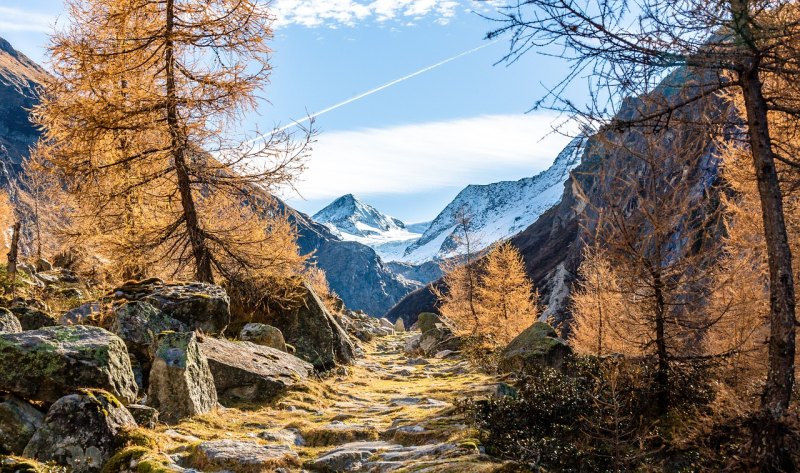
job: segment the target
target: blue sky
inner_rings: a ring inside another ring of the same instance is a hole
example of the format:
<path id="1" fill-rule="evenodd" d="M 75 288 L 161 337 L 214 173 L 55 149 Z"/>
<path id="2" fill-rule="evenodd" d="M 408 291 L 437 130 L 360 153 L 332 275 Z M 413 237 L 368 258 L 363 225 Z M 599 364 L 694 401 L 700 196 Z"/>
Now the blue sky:
<path id="1" fill-rule="evenodd" d="M 353 193 L 387 213 L 410 222 L 432 219 L 464 186 L 530 176 L 547 167 L 568 138 L 550 132 L 558 117 L 542 112 L 524 114 L 543 91 L 541 84 L 554 84 L 566 70 L 560 59 L 532 54 L 510 67 L 495 64 L 509 47 L 505 39 L 319 117 L 316 124 L 321 133 L 305 173 L 296 185 L 303 197 L 288 195 L 289 202 L 300 210 L 312 213 L 339 195 Z M 493 3 L 449 0 L 272 0 L 276 17 L 271 83 L 263 92 L 260 109 L 242 125 L 246 129 L 268 130 L 277 124 L 284 124 L 487 43 L 483 38 L 493 25 L 474 12 L 493 13 Z M 4 0 L 0 10 L 0 35 L 38 62 L 44 61 L 47 33 L 62 12 L 62 0 Z"/>

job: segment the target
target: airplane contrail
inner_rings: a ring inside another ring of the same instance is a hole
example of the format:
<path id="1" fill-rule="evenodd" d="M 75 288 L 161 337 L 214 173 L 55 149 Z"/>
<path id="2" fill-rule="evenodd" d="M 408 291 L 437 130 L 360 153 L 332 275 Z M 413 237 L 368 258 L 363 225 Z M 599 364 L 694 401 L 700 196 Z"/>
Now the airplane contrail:
<path id="1" fill-rule="evenodd" d="M 309 121 L 329 112 L 359 100 L 402 82 L 439 67 L 453 61 L 481 50 L 500 41 L 499 39 L 473 48 L 407 75 L 391 81 L 328 107 L 312 114 L 304 118 L 293 122 L 276 130 L 276 132 L 281 132 L 293 127 Z M 255 143 L 264 139 L 262 138 L 256 138 L 250 142 Z"/>

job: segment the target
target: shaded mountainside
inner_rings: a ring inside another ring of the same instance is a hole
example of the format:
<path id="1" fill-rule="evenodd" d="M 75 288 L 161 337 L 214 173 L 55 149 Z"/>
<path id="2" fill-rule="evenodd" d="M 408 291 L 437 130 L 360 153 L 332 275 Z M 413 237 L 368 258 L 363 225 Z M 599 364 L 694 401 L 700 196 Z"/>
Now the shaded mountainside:
<path id="1" fill-rule="evenodd" d="M 525 262 L 527 272 L 539 292 L 540 302 L 546 309 L 541 318 L 553 317 L 557 323 L 568 320 L 570 295 L 586 242 L 591 242 L 591 232 L 597 222 L 597 216 L 592 209 L 607 205 L 610 181 L 598 179 L 602 170 L 623 169 L 630 175 L 636 175 L 641 164 L 620 148 L 610 148 L 602 143 L 612 140 L 637 146 L 635 131 L 616 131 L 608 126 L 587 140 L 582 153 L 581 164 L 573 169 L 564 185 L 560 200 L 523 231 L 511 238 L 511 243 L 520 250 Z M 616 118 L 627 121 L 640 114 L 640 110 L 648 107 L 651 100 L 660 102 L 680 99 L 679 91 L 695 82 L 684 69 L 678 69 L 663 81 L 650 97 L 627 99 Z M 685 179 L 691 179 L 696 199 L 717 200 L 718 165 L 713 143 L 708 143 L 696 169 L 688 170 Z M 431 285 L 441 285 L 441 279 L 409 294 L 386 315 L 390 320 L 403 319 L 406 324 L 413 323 L 420 312 L 435 311 L 436 301 L 430 289 Z M 692 104 L 673 115 L 673 120 L 695 122 L 702 116 L 727 113 L 728 105 L 716 97 Z"/>
<path id="2" fill-rule="evenodd" d="M 28 110 L 38 102 L 37 89 L 47 77 L 47 73 L 39 66 L 24 55 L 15 50 L 8 42 L 0 37 L 0 158 L 3 163 L 2 178 L 3 184 L 8 177 L 8 173 L 16 173 L 22 160 L 28 156 L 30 146 L 34 144 L 39 137 L 39 133 L 29 119 Z"/>

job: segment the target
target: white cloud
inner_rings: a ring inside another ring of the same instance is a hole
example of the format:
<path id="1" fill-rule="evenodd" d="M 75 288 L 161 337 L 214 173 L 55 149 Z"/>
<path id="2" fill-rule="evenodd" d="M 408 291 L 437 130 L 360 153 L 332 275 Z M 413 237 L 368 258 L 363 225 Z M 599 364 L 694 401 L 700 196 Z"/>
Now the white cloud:
<path id="1" fill-rule="evenodd" d="M 277 17 L 276 26 L 280 27 L 294 24 L 309 27 L 330 26 L 352 26 L 366 20 L 385 22 L 392 20 L 403 20 L 433 17 L 439 24 L 446 24 L 456 13 L 459 6 L 465 5 L 472 9 L 483 9 L 487 3 L 470 0 L 274 0 L 271 5 L 272 13 Z"/>
<path id="2" fill-rule="evenodd" d="M 52 26 L 55 21 L 55 16 L 14 8 L 0 6 L 0 32 L 5 31 L 19 31 L 42 32 L 48 33 L 52 31 Z"/>
<path id="3" fill-rule="evenodd" d="M 327 199 L 350 193 L 363 196 L 388 193 L 406 194 L 430 191 L 452 186 L 461 187 L 471 183 L 488 183 L 486 175 L 495 175 L 506 166 L 525 170 L 518 178 L 532 176 L 550 165 L 570 139 L 560 134 L 550 133 L 556 117 L 545 113 L 526 115 L 491 115 L 457 120 L 353 131 L 324 133 L 320 136 L 306 170 L 296 188 L 305 199 Z"/>

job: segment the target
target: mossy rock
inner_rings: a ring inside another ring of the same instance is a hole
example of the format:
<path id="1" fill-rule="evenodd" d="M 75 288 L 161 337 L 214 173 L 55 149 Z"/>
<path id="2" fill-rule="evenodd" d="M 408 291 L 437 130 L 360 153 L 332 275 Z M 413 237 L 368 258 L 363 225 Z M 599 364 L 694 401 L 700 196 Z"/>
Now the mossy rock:
<path id="1" fill-rule="evenodd" d="M 0 335 L 0 390 L 13 393 L 25 399 L 51 403 L 82 388 L 98 388 L 107 390 L 117 398 L 129 403 L 135 401 L 137 389 L 126 347 L 121 339 L 104 329 L 87 326 L 56 326 L 18 333 Z"/>
<path id="2" fill-rule="evenodd" d="M 423 334 L 427 332 L 436 328 L 436 324 L 442 323 L 442 320 L 440 316 L 434 313 L 424 312 L 419 314 L 417 321 L 415 325 Z"/>
<path id="3" fill-rule="evenodd" d="M 172 463 L 169 458 L 150 448 L 138 446 L 132 446 L 121 450 L 111 457 L 102 469 L 102 473 L 175 473 L 181 470 Z"/>
<path id="4" fill-rule="evenodd" d="M 556 332 L 549 324 L 542 322 L 536 322 L 519 335 L 507 346 L 502 355 L 499 368 L 504 371 L 513 372 L 523 371 L 532 366 L 546 366 L 560 370 L 566 359 L 572 355 L 572 350 L 563 339 L 558 338 Z"/>
<path id="5" fill-rule="evenodd" d="M 135 420 L 114 396 L 102 390 L 83 390 L 82 393 L 65 396 L 52 405 L 48 412 L 43 425 L 36 433 L 25 448 L 24 456 L 42 461 L 52 461 L 69 468 L 76 473 L 99 473 L 106 462 L 116 451 L 124 446 L 129 432 L 136 428 Z"/>

